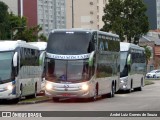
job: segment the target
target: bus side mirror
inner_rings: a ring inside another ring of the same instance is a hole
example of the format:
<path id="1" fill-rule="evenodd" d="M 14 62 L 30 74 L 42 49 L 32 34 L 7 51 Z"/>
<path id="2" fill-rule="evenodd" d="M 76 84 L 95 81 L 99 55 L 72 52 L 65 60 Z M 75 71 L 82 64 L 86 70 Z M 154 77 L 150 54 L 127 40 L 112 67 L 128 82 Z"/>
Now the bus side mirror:
<path id="1" fill-rule="evenodd" d="M 128 72 L 130 72 L 131 68 L 131 54 L 129 54 L 127 58 L 127 64 Z"/>
<path id="2" fill-rule="evenodd" d="M 18 53 L 16 51 L 13 57 L 13 66 L 16 67 L 17 67 L 17 64 L 18 60 L 17 62 L 18 58 Z"/>
<path id="3" fill-rule="evenodd" d="M 89 61 L 89 66 L 93 66 L 94 63 L 93 62 L 95 52 L 94 51 L 90 54 Z"/>
<path id="4" fill-rule="evenodd" d="M 129 54 L 127 58 L 127 65 L 130 65 L 131 63 L 131 54 Z"/>
<path id="5" fill-rule="evenodd" d="M 39 63 L 42 67 L 44 65 L 45 53 L 45 51 L 43 51 L 40 55 L 39 59 Z"/>

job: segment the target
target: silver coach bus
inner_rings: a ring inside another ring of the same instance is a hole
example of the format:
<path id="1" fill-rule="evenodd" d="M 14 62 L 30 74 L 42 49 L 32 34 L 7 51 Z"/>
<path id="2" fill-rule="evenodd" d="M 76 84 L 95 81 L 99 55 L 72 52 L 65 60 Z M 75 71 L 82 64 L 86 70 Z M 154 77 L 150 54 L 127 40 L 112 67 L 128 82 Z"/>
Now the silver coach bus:
<path id="1" fill-rule="evenodd" d="M 12 102 L 16 103 L 24 96 L 29 98 L 34 97 L 36 97 L 36 94 L 40 92 L 41 86 L 41 67 L 39 63 L 39 49 L 36 47 L 26 43 L 25 41 L 18 40 L 16 41 L 0 41 L 0 99 L 10 99 L 13 101 Z"/>
<path id="2" fill-rule="evenodd" d="M 48 41 L 46 50 L 45 67 L 45 78 L 46 82 L 45 95 L 51 97 L 54 101 L 58 101 L 61 98 L 89 98 L 95 100 L 99 96 L 104 96 L 108 95 L 113 98 L 115 93 L 119 89 L 120 63 L 119 64 L 120 58 L 119 56 L 120 48 L 119 36 L 114 34 L 100 31 L 92 30 L 72 29 L 68 30 L 64 29 L 64 30 L 58 29 L 60 30 L 54 30 L 50 33 Z"/>
<path id="3" fill-rule="evenodd" d="M 38 47 L 38 48 L 40 52 L 40 57 L 39 55 L 40 60 L 39 63 L 40 61 L 42 71 L 41 76 L 41 89 L 40 93 L 44 93 L 45 89 L 45 84 L 44 71 L 44 66 L 45 52 L 47 46 L 47 42 L 27 42 L 30 44 L 36 47 Z"/>
<path id="4" fill-rule="evenodd" d="M 146 70 L 145 49 L 137 45 L 130 43 L 120 42 L 120 90 L 126 91 L 127 92 L 131 92 L 133 89 L 141 91 L 144 84 L 144 76 L 146 72 Z"/>

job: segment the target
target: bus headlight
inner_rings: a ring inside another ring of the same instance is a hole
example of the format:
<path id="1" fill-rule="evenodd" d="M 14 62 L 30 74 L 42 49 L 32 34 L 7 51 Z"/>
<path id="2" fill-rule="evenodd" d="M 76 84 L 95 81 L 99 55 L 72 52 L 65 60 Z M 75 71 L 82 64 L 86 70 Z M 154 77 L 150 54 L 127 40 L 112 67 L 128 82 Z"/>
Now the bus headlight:
<path id="1" fill-rule="evenodd" d="M 122 81 L 121 79 L 120 83 L 124 83 L 123 79 Z"/>
<path id="2" fill-rule="evenodd" d="M 52 84 L 51 83 L 47 83 L 45 87 L 47 90 L 51 90 L 52 88 Z"/>
<path id="3" fill-rule="evenodd" d="M 13 89 L 13 85 L 8 85 L 7 88 L 8 90 L 12 90 Z"/>
<path id="4" fill-rule="evenodd" d="M 86 84 L 83 84 L 82 86 L 82 90 L 87 91 L 89 88 L 90 87 Z"/>

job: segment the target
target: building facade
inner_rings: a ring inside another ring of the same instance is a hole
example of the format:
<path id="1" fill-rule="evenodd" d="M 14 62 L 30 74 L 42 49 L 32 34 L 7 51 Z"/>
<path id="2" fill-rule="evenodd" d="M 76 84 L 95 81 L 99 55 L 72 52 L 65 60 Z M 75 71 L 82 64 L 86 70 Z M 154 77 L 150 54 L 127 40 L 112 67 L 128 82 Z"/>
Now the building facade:
<path id="1" fill-rule="evenodd" d="M 18 15 L 18 0 L 0 0 L 1 1 L 5 3 L 7 6 L 8 4 L 8 11 L 14 13 L 12 14 Z"/>
<path id="2" fill-rule="evenodd" d="M 147 12 L 146 13 L 148 17 L 149 21 L 150 28 L 151 30 L 160 29 L 160 0 L 143 0 L 145 4 L 147 7 Z"/>
<path id="3" fill-rule="evenodd" d="M 101 29 L 103 26 L 104 25 L 102 19 L 103 14 L 104 16 L 103 9 L 104 8 L 106 3 L 108 3 L 108 0 L 66 0 L 66 28 L 79 28 L 96 29 Z"/>
<path id="4" fill-rule="evenodd" d="M 151 53 L 151 56 L 149 62 L 148 60 L 147 71 L 148 72 L 154 69 L 160 69 L 160 32 L 159 30 L 155 30 L 153 31 L 149 31 L 147 35 L 141 37 L 143 38 L 140 38 L 139 43 L 140 46 L 146 46 L 150 49 Z"/>
<path id="5" fill-rule="evenodd" d="M 61 28 L 63 29 L 68 28 L 66 29 L 73 28 L 81 28 L 94 29 L 98 29 L 98 30 L 102 28 L 104 24 L 102 20 L 102 16 L 104 15 L 103 10 L 108 0 L 3 0 L 15 14 L 21 16 L 25 16 L 27 19 L 27 25 L 28 27 L 32 27 L 38 25 L 42 26 L 42 30 L 41 32 L 48 36 L 49 32 L 53 29 L 57 29 Z"/>
<path id="6" fill-rule="evenodd" d="M 23 16 L 27 17 L 28 22 L 28 26 L 30 27 L 38 25 L 42 26 L 42 30 L 41 32 L 48 36 L 49 32 L 53 29 L 62 28 L 66 28 L 66 22 L 65 4 L 65 0 L 23 0 L 19 0 L 19 15 L 21 12 L 20 13 L 21 4 L 22 6 L 23 5 L 22 10 L 23 10 Z M 23 3 L 22 5 L 21 3 L 21 1 L 23 1 Z"/>
<path id="7" fill-rule="evenodd" d="M 66 28 L 66 20 L 65 5 L 66 7 L 65 2 L 65 0 L 38 0 L 37 2 L 38 10 L 37 15 L 38 13 L 38 24 L 42 26 L 43 27 L 43 31 L 42 31 L 45 35 L 49 35 L 47 34 L 53 29 L 62 28 Z"/>
<path id="8" fill-rule="evenodd" d="M 66 28 L 66 0 L 0 0 L 2 1 L 8 5 L 10 13 L 11 12 L 13 12 L 13 14 L 21 16 L 25 16 L 27 19 L 27 26 L 30 27 L 36 26 L 38 25 L 42 26 L 42 30 L 41 32 L 48 36 L 49 32 L 53 29 L 62 28 Z"/>

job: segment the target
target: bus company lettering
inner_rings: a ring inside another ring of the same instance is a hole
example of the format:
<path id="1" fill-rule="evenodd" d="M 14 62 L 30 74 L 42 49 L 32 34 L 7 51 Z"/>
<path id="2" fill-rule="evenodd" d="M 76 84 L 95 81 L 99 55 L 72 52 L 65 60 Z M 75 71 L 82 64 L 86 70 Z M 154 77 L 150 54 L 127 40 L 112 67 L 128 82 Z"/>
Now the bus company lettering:
<path id="1" fill-rule="evenodd" d="M 57 59 L 65 59 L 69 60 L 80 59 L 84 59 L 89 58 L 90 54 L 86 54 L 76 55 L 60 55 L 47 53 L 47 57 Z"/>

